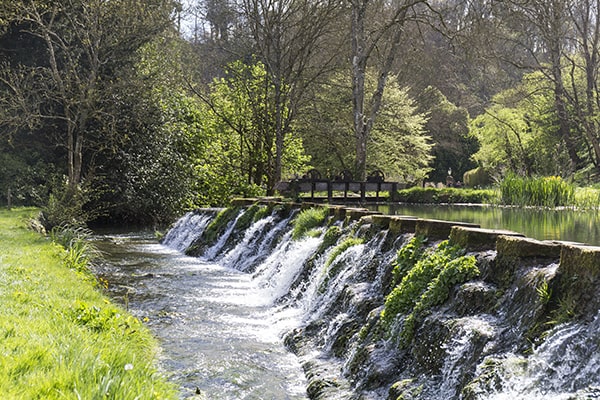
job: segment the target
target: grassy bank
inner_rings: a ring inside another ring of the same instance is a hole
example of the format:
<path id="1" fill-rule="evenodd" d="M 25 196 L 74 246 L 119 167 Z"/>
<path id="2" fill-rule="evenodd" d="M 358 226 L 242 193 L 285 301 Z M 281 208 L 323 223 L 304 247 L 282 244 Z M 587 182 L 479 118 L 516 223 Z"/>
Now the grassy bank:
<path id="1" fill-rule="evenodd" d="M 81 271 L 68 268 L 65 264 L 67 253 L 65 249 L 27 228 L 27 222 L 36 210 L 0 210 L 0 398 L 7 399 L 167 399 L 177 397 L 175 390 L 155 368 L 157 345 L 150 333 L 139 321 L 110 302 Z"/>

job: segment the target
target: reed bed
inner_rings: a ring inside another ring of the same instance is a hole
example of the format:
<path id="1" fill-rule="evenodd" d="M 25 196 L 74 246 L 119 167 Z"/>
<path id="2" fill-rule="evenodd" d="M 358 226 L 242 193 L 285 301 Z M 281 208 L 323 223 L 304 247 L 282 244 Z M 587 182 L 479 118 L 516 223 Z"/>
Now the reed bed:
<path id="1" fill-rule="evenodd" d="M 552 207 L 569 206 L 575 206 L 575 187 L 561 178 L 557 176 L 533 178 L 529 177 L 521 177 L 510 174 L 500 184 L 500 200 L 502 204 L 522 206 Z"/>

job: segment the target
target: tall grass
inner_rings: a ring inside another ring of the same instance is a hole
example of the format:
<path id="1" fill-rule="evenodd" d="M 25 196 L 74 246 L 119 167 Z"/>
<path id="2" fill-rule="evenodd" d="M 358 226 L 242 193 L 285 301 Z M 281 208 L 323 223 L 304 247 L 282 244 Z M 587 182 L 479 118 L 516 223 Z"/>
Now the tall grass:
<path id="1" fill-rule="evenodd" d="M 83 265 L 84 252 L 79 245 L 71 246 L 73 254 L 42 236 L 26 229 L 26 220 L 37 211 L 31 210 L 0 211 L 0 355 L 0 399 L 177 399 L 175 389 L 158 371 L 155 364 L 158 346 L 148 329 L 138 320 L 119 307 L 113 304 L 86 279 L 82 279 L 81 272 L 65 263 L 71 258 L 75 265 Z M 66 238 L 73 233 L 55 232 L 54 237 L 60 236 L 71 244 L 79 241 Z"/>
<path id="2" fill-rule="evenodd" d="M 521 177 L 511 174 L 504 178 L 500 185 L 501 203 L 506 204 L 524 206 L 554 207 L 575 205 L 575 189 L 573 185 L 556 176 L 535 178 L 525 177 Z"/>
<path id="3" fill-rule="evenodd" d="M 293 231 L 292 235 L 293 239 L 298 240 L 307 235 L 309 231 L 321 225 L 325 220 L 327 216 L 328 212 L 327 208 L 321 207 L 316 207 L 303 210 L 297 215 L 293 222 Z"/>

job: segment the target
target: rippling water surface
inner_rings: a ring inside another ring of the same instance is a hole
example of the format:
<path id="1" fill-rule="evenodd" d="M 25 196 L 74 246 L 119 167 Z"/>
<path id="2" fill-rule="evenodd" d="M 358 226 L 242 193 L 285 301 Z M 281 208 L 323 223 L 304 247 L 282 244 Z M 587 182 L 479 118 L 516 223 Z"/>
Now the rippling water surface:
<path id="1" fill-rule="evenodd" d="M 282 344 L 281 334 L 297 324 L 298 313 L 294 310 L 275 307 L 265 300 L 266 292 L 254 282 L 251 275 L 196 258 L 188 257 L 177 251 L 161 245 L 150 234 L 137 233 L 133 234 L 98 236 L 97 245 L 106 255 L 104 263 L 98 267 L 97 274 L 108 281 L 111 295 L 147 324 L 159 339 L 162 347 L 161 366 L 175 383 L 180 385 L 183 397 L 192 397 L 200 393 L 207 399 L 230 400 L 253 399 L 305 399 L 305 381 L 297 358 L 285 350 Z"/>

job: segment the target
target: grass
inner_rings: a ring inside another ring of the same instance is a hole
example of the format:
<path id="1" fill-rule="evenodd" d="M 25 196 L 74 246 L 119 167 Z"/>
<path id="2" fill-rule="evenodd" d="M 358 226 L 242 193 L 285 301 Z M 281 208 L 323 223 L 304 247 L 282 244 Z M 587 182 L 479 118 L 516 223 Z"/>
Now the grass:
<path id="1" fill-rule="evenodd" d="M 298 240 L 308 235 L 311 230 L 320 226 L 323 224 L 328 214 L 328 209 L 319 207 L 317 208 L 311 208 L 303 210 L 297 215 L 293 222 L 293 230 L 292 237 L 294 240 Z"/>
<path id="2" fill-rule="evenodd" d="M 82 272 L 79 258 L 49 239 L 28 229 L 26 221 L 38 212 L 32 209 L 0 210 L 0 397 L 6 399 L 177 399 L 176 389 L 158 372 L 155 364 L 157 344 L 148 330 L 140 321 L 110 302 Z M 72 269 L 65 262 L 71 262 Z"/>
<path id="3" fill-rule="evenodd" d="M 433 188 L 411 187 L 413 188 L 403 189 L 398 191 L 398 201 L 406 203 L 424 203 L 429 204 L 452 203 L 463 203 L 484 204 L 493 203 L 497 195 L 495 191 L 491 189 L 447 188 Z"/>

